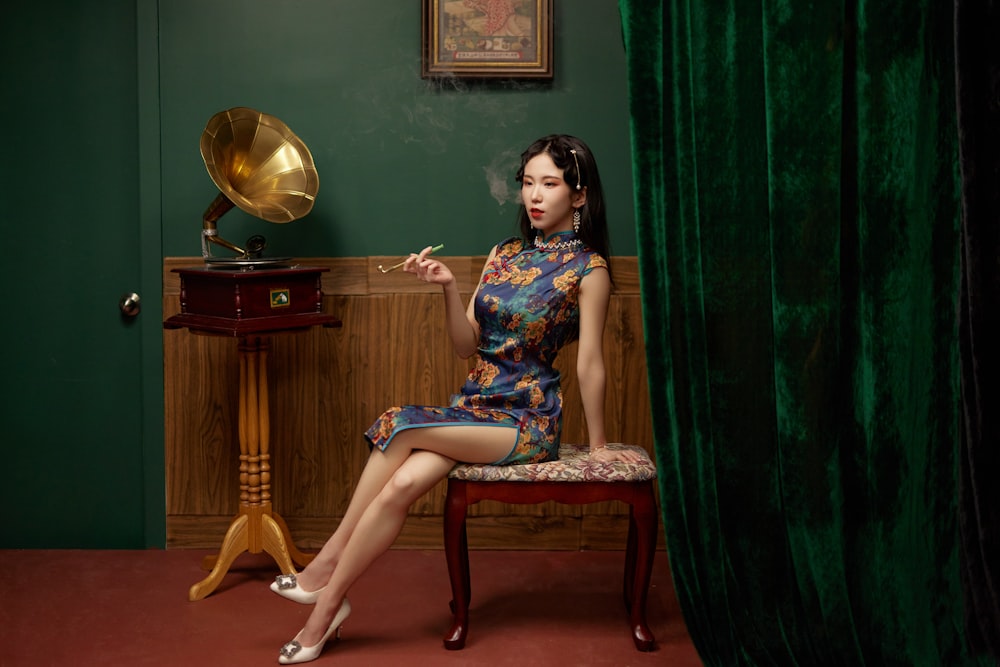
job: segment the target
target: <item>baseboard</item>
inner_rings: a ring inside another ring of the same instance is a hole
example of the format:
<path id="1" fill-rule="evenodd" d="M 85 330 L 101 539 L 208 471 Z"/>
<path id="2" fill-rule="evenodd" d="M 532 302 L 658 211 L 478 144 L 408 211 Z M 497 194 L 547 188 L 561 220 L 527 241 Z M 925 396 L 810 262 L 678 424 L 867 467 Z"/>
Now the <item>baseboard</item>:
<path id="1" fill-rule="evenodd" d="M 627 537 L 628 517 L 619 515 L 576 517 L 553 516 L 547 517 L 512 516 L 500 517 L 467 517 L 469 549 L 523 550 L 624 550 Z M 167 517 L 167 548 L 218 548 L 233 518 L 229 516 L 176 515 Z M 443 528 L 440 516 L 423 517 L 411 515 L 393 546 L 397 549 L 443 549 Z M 318 550 L 340 522 L 335 518 L 289 518 L 287 522 L 293 539 L 299 549 L 306 551 Z M 665 550 L 664 534 L 661 529 L 658 533 L 657 550 Z"/>

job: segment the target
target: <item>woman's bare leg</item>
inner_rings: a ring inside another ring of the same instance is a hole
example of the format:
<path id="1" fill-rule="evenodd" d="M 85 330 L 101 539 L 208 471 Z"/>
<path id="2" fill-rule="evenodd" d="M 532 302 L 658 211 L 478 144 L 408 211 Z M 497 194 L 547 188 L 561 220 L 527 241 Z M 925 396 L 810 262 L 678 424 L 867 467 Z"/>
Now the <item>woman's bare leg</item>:
<path id="1" fill-rule="evenodd" d="M 297 576 L 298 583 L 304 591 L 313 591 L 323 587 L 332 575 L 344 546 L 352 533 L 363 512 L 409 455 L 410 451 L 404 447 L 395 447 L 396 441 L 404 434 L 400 434 L 385 452 L 373 449 L 359 479 L 344 516 L 335 531 L 308 565 Z"/>
<path id="2" fill-rule="evenodd" d="M 335 531 L 310 563 L 297 577 L 299 585 L 304 591 L 314 591 L 326 585 L 340 559 L 340 555 L 367 507 L 414 450 L 436 451 L 454 460 L 473 463 L 491 463 L 503 458 L 512 448 L 517 435 L 516 428 L 471 425 L 467 426 L 427 427 L 404 430 L 396 435 L 385 451 L 374 449 L 369 457 L 344 516 Z"/>
<path id="3" fill-rule="evenodd" d="M 407 452 L 407 457 L 383 487 L 362 511 L 338 555 L 336 566 L 298 639 L 303 646 L 314 646 L 326 631 L 349 588 L 374 560 L 388 549 L 399 534 L 406 519 L 410 505 L 446 476 L 457 460 L 472 462 L 489 463 L 503 458 L 511 449 L 516 431 L 506 428 L 475 426 L 454 426 L 450 427 L 429 427 L 405 431 L 396 436 L 386 452 L 398 446 Z"/>

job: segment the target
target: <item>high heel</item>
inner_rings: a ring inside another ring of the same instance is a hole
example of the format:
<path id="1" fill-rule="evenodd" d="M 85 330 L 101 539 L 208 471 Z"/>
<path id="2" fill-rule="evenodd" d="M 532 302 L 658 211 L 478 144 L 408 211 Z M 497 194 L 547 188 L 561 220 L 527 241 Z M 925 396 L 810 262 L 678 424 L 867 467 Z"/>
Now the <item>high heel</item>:
<path id="1" fill-rule="evenodd" d="M 301 604 L 314 604 L 325 587 L 311 592 L 303 590 L 298 584 L 296 574 L 283 574 L 276 577 L 275 581 L 270 584 L 270 589 L 281 596 Z"/>
<path id="2" fill-rule="evenodd" d="M 340 630 L 341 626 L 351 612 L 351 606 L 346 596 L 326 632 L 317 644 L 310 647 L 304 647 L 298 640 L 298 634 L 292 641 L 288 642 L 280 649 L 278 663 L 283 664 L 294 664 L 308 662 L 318 658 L 326 642 L 335 631 L 338 640 L 340 636 Z"/>

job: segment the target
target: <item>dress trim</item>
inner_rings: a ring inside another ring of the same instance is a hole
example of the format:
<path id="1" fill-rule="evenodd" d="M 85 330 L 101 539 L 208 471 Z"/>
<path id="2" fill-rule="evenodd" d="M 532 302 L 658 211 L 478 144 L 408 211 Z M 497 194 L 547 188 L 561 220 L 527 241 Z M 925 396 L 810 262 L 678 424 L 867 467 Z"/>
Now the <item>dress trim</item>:
<path id="1" fill-rule="evenodd" d="M 415 424 L 407 424 L 396 427 L 380 446 L 376 444 L 365 433 L 365 436 L 369 443 L 370 448 L 377 448 L 381 451 L 385 451 L 396 436 L 405 430 L 434 427 L 470 426 L 493 428 L 504 428 L 513 429 L 517 434 L 513 444 L 506 454 L 501 458 L 488 465 L 499 465 L 508 458 L 513 453 L 517 446 L 520 429 L 518 425 L 501 423 L 479 422 L 457 421 L 448 421 L 444 422 L 435 422 Z"/>

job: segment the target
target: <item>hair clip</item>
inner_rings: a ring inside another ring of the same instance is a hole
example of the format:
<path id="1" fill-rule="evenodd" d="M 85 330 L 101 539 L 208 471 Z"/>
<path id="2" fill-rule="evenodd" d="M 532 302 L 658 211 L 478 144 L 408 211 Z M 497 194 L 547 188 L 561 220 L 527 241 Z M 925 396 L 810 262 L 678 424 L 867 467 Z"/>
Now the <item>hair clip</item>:
<path id="1" fill-rule="evenodd" d="M 574 149 L 569 150 L 573 156 L 577 172 L 577 181 L 576 190 L 581 190 L 581 174 L 577 156 L 577 151 Z"/>

